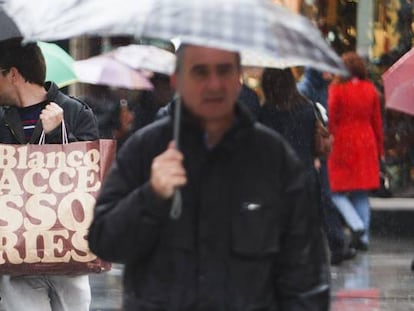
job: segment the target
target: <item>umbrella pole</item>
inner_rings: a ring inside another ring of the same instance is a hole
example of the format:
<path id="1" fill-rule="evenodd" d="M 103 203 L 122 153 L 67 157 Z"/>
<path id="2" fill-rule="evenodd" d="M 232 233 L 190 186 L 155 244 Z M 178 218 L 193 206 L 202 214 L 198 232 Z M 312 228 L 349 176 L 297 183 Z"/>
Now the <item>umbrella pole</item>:
<path id="1" fill-rule="evenodd" d="M 180 122 L 181 124 L 181 100 L 180 96 L 177 96 L 174 107 L 173 133 L 173 139 L 175 142 L 176 146 L 179 150 Z M 182 211 L 182 198 L 180 189 L 176 189 L 174 193 L 171 210 L 170 211 L 170 218 L 172 219 L 176 219 L 180 218 Z"/>
<path id="2" fill-rule="evenodd" d="M 177 96 L 175 100 L 174 111 L 173 130 L 173 139 L 175 142 L 176 148 L 179 149 L 180 128 L 181 118 L 181 100 L 180 96 Z"/>

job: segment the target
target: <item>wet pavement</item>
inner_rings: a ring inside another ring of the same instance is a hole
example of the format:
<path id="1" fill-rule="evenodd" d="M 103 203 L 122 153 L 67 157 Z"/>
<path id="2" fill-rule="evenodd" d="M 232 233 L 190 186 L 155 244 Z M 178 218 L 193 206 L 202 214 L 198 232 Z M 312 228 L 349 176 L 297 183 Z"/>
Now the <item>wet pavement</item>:
<path id="1" fill-rule="evenodd" d="M 101 274 L 90 275 L 90 281 L 92 296 L 91 311 L 121 311 L 122 291 L 122 265 L 114 264 L 109 272 Z"/>
<path id="2" fill-rule="evenodd" d="M 410 268 L 412 260 L 414 256 L 414 237 L 396 237 L 374 236 L 371 241 L 369 251 L 364 253 L 359 253 L 355 259 L 343 262 L 339 267 L 331 267 L 332 285 L 332 311 L 403 311 L 414 310 L 414 274 Z"/>

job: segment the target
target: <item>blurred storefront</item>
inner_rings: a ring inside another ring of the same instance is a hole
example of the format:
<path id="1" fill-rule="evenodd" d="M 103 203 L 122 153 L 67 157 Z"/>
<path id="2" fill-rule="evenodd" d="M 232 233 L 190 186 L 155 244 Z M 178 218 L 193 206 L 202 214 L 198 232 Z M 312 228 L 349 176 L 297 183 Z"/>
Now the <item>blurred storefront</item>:
<path id="1" fill-rule="evenodd" d="M 414 28 L 413 17 L 414 0 L 273 0 L 273 2 L 284 5 L 290 9 L 307 17 L 313 21 L 338 54 L 348 51 L 356 51 L 367 60 L 370 76 L 382 96 L 383 90 L 381 76 L 384 72 L 413 46 L 413 32 Z M 387 189 L 378 195 L 391 195 L 397 197 L 414 197 L 414 116 L 386 109 L 383 99 L 383 112 L 386 156 L 383 167 L 386 174 L 386 183 Z M 258 70 L 249 72 L 250 84 L 260 92 L 257 80 L 260 75 Z M 301 68 L 294 70 L 300 76 Z"/>
<path id="2" fill-rule="evenodd" d="M 380 93 L 383 93 L 381 75 L 387 69 L 413 46 L 413 0 L 302 0 L 300 4 L 300 12 L 313 20 L 333 47 L 339 54 L 351 50 L 356 51 L 367 59 L 371 78 L 375 83 Z M 414 117 L 400 112 L 385 109 L 385 105 L 383 101 L 386 158 L 384 167 L 388 175 L 389 190 L 393 196 L 408 197 L 414 197 Z"/>

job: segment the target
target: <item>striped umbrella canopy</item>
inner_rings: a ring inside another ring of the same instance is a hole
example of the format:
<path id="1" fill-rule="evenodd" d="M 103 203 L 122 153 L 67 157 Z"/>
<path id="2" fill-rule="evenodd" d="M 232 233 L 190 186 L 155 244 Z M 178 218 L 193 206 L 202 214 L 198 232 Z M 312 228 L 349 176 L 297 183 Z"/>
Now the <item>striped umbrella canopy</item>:
<path id="1" fill-rule="evenodd" d="M 168 40 L 179 37 L 182 42 L 241 52 L 251 56 L 249 65 L 259 65 L 265 63 L 280 68 L 296 65 L 313 67 L 322 71 L 345 74 L 346 71 L 339 57 L 322 37 L 320 31 L 306 18 L 268 0 L 191 0 L 142 0 L 138 2 L 134 0 L 126 0 L 116 2 L 112 0 L 66 0 L 57 7 L 52 0 L 38 0 L 34 2 L 23 0 L 3 0 L 0 4 L 0 8 L 18 28 L 25 40 L 59 40 L 81 35 L 99 35 L 103 36 L 120 35 L 131 35 L 137 37 L 158 38 Z M 263 62 L 267 59 L 273 62 Z M 35 10 L 38 14 L 31 14 Z"/>

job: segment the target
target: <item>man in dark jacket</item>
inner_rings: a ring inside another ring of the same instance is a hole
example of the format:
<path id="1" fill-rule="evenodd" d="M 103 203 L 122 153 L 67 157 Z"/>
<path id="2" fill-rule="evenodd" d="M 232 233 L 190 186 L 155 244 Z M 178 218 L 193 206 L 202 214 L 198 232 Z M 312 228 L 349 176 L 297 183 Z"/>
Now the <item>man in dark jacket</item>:
<path id="1" fill-rule="evenodd" d="M 181 96 L 183 112 L 179 147 L 172 139 L 172 117 L 168 116 L 136 132 L 121 149 L 99 196 L 88 238 L 91 250 L 106 260 L 124 263 L 124 310 L 168 311 L 220 310 L 328 310 L 329 290 L 326 271 L 313 250 L 323 242 L 315 239 L 313 234 L 318 228 L 313 216 L 316 207 L 307 204 L 306 190 L 303 168 L 292 150 L 278 134 L 255 122 L 243 106 L 236 103 L 240 88 L 240 58 L 237 53 L 186 44 L 180 48 L 177 55 L 177 71 L 171 80 Z M 182 192 L 182 211 L 179 218 L 170 217 L 173 195 L 178 187 Z"/>
<path id="2" fill-rule="evenodd" d="M 45 132 L 45 143 L 62 143 L 62 121 L 64 120 L 69 141 L 88 140 L 98 139 L 98 130 L 96 121 L 91 109 L 83 103 L 60 92 L 56 84 L 49 82 L 44 84 L 46 67 L 40 50 L 36 44 L 21 45 L 19 40 L 0 41 L 0 143 L 19 144 L 38 143 L 43 130 Z M 88 276 L 42 275 L 6 276 L 0 277 L 0 294 L 6 310 L 13 311 L 29 310 L 36 311 L 52 310 L 57 311 L 89 310 L 91 297 Z"/>

